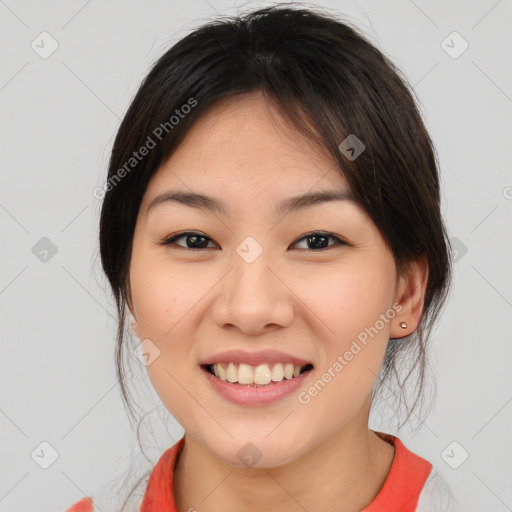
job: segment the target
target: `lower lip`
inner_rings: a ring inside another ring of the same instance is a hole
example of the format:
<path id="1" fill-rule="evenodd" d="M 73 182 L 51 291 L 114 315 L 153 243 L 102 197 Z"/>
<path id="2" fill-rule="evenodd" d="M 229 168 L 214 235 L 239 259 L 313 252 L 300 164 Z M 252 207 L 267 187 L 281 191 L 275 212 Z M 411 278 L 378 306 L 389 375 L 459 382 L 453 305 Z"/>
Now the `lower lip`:
<path id="1" fill-rule="evenodd" d="M 234 384 L 220 379 L 209 372 L 203 367 L 199 367 L 215 391 L 229 401 L 238 405 L 247 405 L 251 406 L 266 405 L 277 401 L 291 394 L 301 386 L 313 370 L 307 371 L 292 379 L 287 379 L 264 386 L 258 386 Z"/>

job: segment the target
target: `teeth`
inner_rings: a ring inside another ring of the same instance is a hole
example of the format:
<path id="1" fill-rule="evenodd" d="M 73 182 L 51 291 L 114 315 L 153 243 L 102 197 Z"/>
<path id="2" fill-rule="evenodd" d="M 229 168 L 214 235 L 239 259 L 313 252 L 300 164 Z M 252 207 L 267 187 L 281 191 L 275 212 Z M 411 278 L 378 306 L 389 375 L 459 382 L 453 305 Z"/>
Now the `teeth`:
<path id="1" fill-rule="evenodd" d="M 269 385 L 272 382 L 281 382 L 284 378 L 288 380 L 299 376 L 301 371 L 301 366 L 290 363 L 285 364 L 281 363 L 274 364 L 271 371 L 268 364 L 261 364 L 255 367 L 241 362 L 238 366 L 231 362 L 229 362 L 226 367 L 220 363 L 212 364 L 214 374 L 222 380 L 233 383 L 246 384 L 255 384 L 259 386 Z"/>
<path id="2" fill-rule="evenodd" d="M 284 376 L 284 369 L 282 364 L 275 364 L 272 370 L 271 376 L 271 380 L 277 382 L 283 380 Z"/>
<path id="3" fill-rule="evenodd" d="M 238 374 L 238 379 L 237 379 L 240 384 L 250 384 L 254 382 L 254 372 L 252 367 L 246 364 L 241 364 L 239 365 Z"/>
<path id="4" fill-rule="evenodd" d="M 238 373 L 236 368 L 234 364 L 233 363 L 229 363 L 227 369 L 227 373 L 226 380 L 233 383 L 238 381 Z"/>

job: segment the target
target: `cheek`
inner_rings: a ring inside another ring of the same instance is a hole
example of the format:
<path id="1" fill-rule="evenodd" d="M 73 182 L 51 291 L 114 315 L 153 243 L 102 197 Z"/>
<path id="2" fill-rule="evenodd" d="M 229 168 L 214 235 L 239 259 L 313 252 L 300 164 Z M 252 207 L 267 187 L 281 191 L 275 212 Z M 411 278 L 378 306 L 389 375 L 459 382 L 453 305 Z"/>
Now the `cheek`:
<path id="1" fill-rule="evenodd" d="M 373 325 L 390 306 L 393 292 L 393 284 L 391 272 L 387 275 L 384 270 L 373 269 L 361 264 L 351 266 L 347 263 L 335 269 L 331 267 L 315 271 L 301 276 L 300 280 L 297 284 L 297 294 L 325 329 L 326 339 L 337 340 L 341 344 L 348 339 L 358 335 L 362 330 Z M 389 325 L 384 330 L 389 329 Z"/>
<path id="2" fill-rule="evenodd" d="M 190 400 L 190 395 L 184 390 L 191 389 L 190 360 L 193 353 L 186 330 L 190 328 L 190 321 L 194 318 L 193 307 L 206 292 L 199 286 L 194 286 L 195 277 L 188 272 L 180 272 L 173 268 L 160 256 L 151 255 L 148 251 L 134 249 L 130 269 L 130 282 L 132 298 L 141 340 L 149 339 L 159 349 L 159 355 L 145 368 L 152 385 L 169 412 L 182 424 L 187 425 L 187 419 L 194 416 L 194 402 Z"/>
<path id="3" fill-rule="evenodd" d="M 206 266 L 196 265 L 179 265 L 170 262 L 164 251 L 154 251 L 140 246 L 134 248 L 130 268 L 130 281 L 133 306 L 137 317 L 138 337 L 142 340 L 149 339 L 159 349 L 159 356 L 146 368 L 153 385 L 164 401 L 168 403 L 173 401 L 164 400 L 166 396 L 175 397 L 181 396 L 182 388 L 170 375 L 175 376 L 179 382 L 188 382 L 198 376 L 190 374 L 190 369 L 197 364 L 196 348 L 194 344 L 194 335 L 200 327 L 202 306 L 209 291 L 215 282 L 211 271 L 207 272 Z"/>
<path id="4" fill-rule="evenodd" d="M 148 250 L 134 248 L 130 269 L 130 278 L 131 294 L 139 328 L 144 337 L 157 340 L 172 339 L 175 332 L 179 331 L 181 321 L 205 293 L 202 289 L 200 277 L 194 275 L 193 269 L 185 271 L 175 266 L 171 266 L 164 253 L 153 254 Z"/>
<path id="5" fill-rule="evenodd" d="M 340 413 L 350 408 L 350 404 L 357 408 L 360 401 L 371 391 L 381 367 L 388 341 L 391 317 L 383 322 L 382 317 L 390 308 L 393 289 L 393 274 L 384 272 L 382 268 L 371 268 L 360 264 L 354 265 L 345 264 L 337 269 L 326 269 L 326 276 L 312 275 L 301 280 L 299 295 L 308 309 L 313 312 L 309 317 L 313 323 L 310 327 L 316 333 L 317 353 L 321 355 L 319 374 L 328 373 L 323 380 L 327 384 L 321 394 L 323 398 L 316 403 L 332 403 L 335 409 L 339 404 Z"/>

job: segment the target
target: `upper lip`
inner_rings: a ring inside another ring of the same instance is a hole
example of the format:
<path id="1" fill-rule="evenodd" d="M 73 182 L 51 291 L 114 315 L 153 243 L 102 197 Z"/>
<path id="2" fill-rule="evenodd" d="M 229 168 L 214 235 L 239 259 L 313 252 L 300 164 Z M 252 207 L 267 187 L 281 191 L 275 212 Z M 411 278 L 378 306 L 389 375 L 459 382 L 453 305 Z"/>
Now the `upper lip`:
<path id="1" fill-rule="evenodd" d="M 253 366 L 255 366 L 266 363 L 276 364 L 277 363 L 292 363 L 299 366 L 303 366 L 313 363 L 297 356 L 274 350 L 266 350 L 255 352 L 249 352 L 242 350 L 227 350 L 205 358 L 200 363 L 200 365 L 206 365 L 220 363 L 226 363 L 230 362 L 237 363 L 244 363 Z"/>

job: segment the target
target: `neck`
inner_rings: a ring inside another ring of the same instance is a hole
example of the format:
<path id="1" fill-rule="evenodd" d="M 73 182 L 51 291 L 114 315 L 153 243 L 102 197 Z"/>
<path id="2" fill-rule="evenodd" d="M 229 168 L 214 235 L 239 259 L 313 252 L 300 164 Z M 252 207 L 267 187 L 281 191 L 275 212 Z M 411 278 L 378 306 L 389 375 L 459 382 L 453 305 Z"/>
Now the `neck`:
<path id="1" fill-rule="evenodd" d="M 338 512 L 353 512 L 362 510 L 373 500 L 382 487 L 390 469 L 394 455 L 394 447 L 381 439 L 372 430 L 352 428 L 338 433 L 291 463 L 271 468 L 240 468 L 224 462 L 193 439 L 186 435 L 184 448 L 177 462 L 174 474 L 174 494 L 178 511 L 183 512 L 196 509 L 202 512 L 212 512 L 220 510 L 240 510 L 259 512 L 270 509 L 277 512 L 294 512 L 302 509 L 311 512 L 333 510 L 333 503 Z"/>

